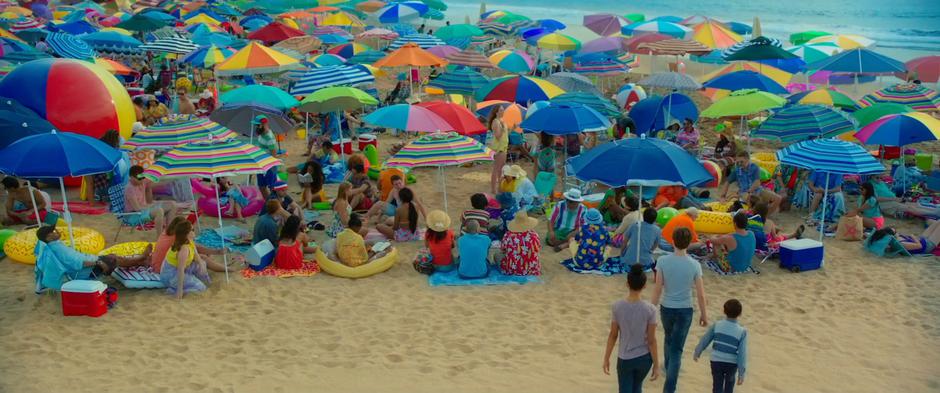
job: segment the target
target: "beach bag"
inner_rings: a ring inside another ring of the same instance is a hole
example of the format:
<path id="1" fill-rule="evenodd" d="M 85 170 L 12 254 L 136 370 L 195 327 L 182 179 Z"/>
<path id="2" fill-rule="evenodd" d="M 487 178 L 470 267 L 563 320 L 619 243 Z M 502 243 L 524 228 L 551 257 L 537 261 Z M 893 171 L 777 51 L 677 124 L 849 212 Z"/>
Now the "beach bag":
<path id="1" fill-rule="evenodd" d="M 427 248 L 419 250 L 413 263 L 413 266 L 416 271 L 422 274 L 431 275 L 435 270 L 432 260 L 431 255 L 429 250 Z"/>
<path id="2" fill-rule="evenodd" d="M 859 241 L 863 239 L 863 219 L 859 216 L 842 216 L 839 220 L 835 236 L 836 239 L 846 241 Z"/>

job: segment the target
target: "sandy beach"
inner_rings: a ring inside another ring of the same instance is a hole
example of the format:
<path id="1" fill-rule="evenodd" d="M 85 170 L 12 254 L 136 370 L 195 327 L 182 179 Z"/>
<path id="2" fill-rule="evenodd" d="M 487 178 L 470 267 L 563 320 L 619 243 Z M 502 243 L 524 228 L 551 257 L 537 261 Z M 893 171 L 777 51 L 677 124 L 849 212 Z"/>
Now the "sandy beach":
<path id="1" fill-rule="evenodd" d="M 227 284 L 223 274 L 214 274 L 210 291 L 178 301 L 160 290 L 130 290 L 119 286 L 119 305 L 102 318 L 62 317 L 58 296 L 33 294 L 33 266 L 0 260 L 0 392 L 466 392 L 615 392 L 617 377 L 603 375 L 601 364 L 612 302 L 625 295 L 625 278 L 573 274 L 557 263 L 569 254 L 542 250 L 543 283 L 520 286 L 482 287 L 432 287 L 410 265 L 419 244 L 401 244 L 402 257 L 392 270 L 367 279 L 350 280 L 321 273 L 313 277 L 281 279 L 264 277 L 247 280 L 234 273 Z M 749 329 L 751 355 L 748 377 L 740 392 L 940 392 L 940 297 L 940 263 L 934 258 L 881 260 L 863 252 L 860 243 L 826 240 L 826 268 L 797 275 L 777 268 L 772 261 L 759 266 L 761 274 L 724 277 L 705 271 L 709 319 L 719 318 L 723 301 L 734 296 L 744 303 L 743 325 Z M 469 168 L 447 168 L 450 213 L 454 218 L 468 205 L 468 196 L 487 187 L 488 164 Z M 712 382 L 706 359 L 693 363 L 691 352 L 705 328 L 692 326 L 685 349 L 679 392 L 705 391 Z M 442 207 L 437 170 L 419 168 L 414 189 L 428 207 Z M 97 228 L 110 239 L 118 224 L 112 216 L 75 215 L 75 225 Z M 289 139 L 287 163 L 300 162 L 303 141 Z M 151 240 L 151 232 L 123 231 L 119 241 Z M 797 213 L 786 213 L 777 221 L 790 228 L 798 223 Z M 920 231 L 913 223 L 887 219 L 907 232 Z M 650 391 L 661 390 L 662 379 L 644 385 Z M 382 136 L 380 152 L 396 140 Z M 291 178 L 291 193 L 299 191 Z M 335 184 L 326 193 L 335 195 Z"/>

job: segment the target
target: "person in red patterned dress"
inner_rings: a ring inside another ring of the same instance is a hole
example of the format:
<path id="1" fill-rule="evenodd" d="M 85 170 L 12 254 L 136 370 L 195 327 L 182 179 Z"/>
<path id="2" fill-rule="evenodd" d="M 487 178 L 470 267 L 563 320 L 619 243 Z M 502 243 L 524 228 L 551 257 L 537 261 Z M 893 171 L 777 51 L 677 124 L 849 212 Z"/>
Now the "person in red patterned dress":
<path id="1" fill-rule="evenodd" d="M 501 250 L 502 258 L 500 262 L 500 268 L 503 274 L 510 275 L 532 275 L 537 276 L 541 274 L 539 255 L 541 247 L 541 241 L 538 234 L 534 230 L 538 223 L 537 219 L 529 217 L 524 211 L 519 211 L 513 220 L 508 223 L 507 228 L 508 229 L 501 242 Z"/>

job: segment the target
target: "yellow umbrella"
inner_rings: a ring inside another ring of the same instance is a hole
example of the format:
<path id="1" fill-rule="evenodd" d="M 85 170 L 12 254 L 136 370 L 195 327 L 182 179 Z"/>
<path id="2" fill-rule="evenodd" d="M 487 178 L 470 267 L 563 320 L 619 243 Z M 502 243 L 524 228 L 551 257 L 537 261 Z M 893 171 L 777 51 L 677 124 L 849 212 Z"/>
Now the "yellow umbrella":
<path id="1" fill-rule="evenodd" d="M 364 67 L 368 70 L 369 70 L 372 75 L 376 77 L 382 77 L 386 75 L 387 75 L 385 71 L 381 69 L 368 64 L 360 64 Z"/>
<path id="2" fill-rule="evenodd" d="M 573 38 L 573 37 L 558 33 L 552 33 L 541 37 L 537 41 L 537 46 L 542 49 L 565 51 L 576 50 L 580 48 L 581 42 Z"/>
<path id="3" fill-rule="evenodd" d="M 337 12 L 326 17 L 322 20 L 321 25 L 324 26 L 338 26 L 359 27 L 363 27 L 366 25 L 358 17 L 349 14 L 345 12 Z"/>
<path id="4" fill-rule="evenodd" d="M 184 25 L 191 25 L 201 23 L 212 26 L 213 25 L 217 26 L 221 24 L 222 22 L 215 19 L 211 17 L 204 13 L 203 13 L 190 18 L 185 20 Z"/>
<path id="5" fill-rule="evenodd" d="M 835 44 L 844 50 L 848 50 L 870 46 L 874 44 L 874 40 L 859 35 L 849 34 L 842 34 L 838 35 L 833 35 L 817 37 L 808 41 L 808 43 L 833 43 Z"/>
<path id="6" fill-rule="evenodd" d="M 692 39 L 699 42 L 712 49 L 727 48 L 744 40 L 741 36 L 735 33 L 722 24 L 709 20 L 693 27 L 693 34 Z"/>
<path id="7" fill-rule="evenodd" d="M 280 18 L 279 21 L 283 24 L 288 26 L 292 28 L 300 30 L 301 28 L 300 26 L 294 19 L 290 18 Z"/>
<path id="8" fill-rule="evenodd" d="M 99 30 L 100 31 L 110 31 L 129 36 L 133 36 L 133 32 L 130 31 L 122 28 L 114 27 L 107 27 Z"/>
<path id="9" fill-rule="evenodd" d="M 0 28 L 0 37 L 14 40 L 22 42 L 25 42 L 12 33 L 2 28 Z"/>
<path id="10" fill-rule="evenodd" d="M 15 15 L 24 17 L 26 16 L 30 16 L 34 13 L 29 9 L 18 6 L 11 6 L 3 9 L 4 14 L 9 13 L 15 14 Z"/>

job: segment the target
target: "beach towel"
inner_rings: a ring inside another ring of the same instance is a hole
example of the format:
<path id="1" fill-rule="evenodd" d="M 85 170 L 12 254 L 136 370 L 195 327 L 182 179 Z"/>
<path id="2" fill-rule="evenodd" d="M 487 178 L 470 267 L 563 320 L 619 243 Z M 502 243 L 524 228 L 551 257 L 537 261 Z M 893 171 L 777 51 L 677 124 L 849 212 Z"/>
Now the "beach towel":
<path id="1" fill-rule="evenodd" d="M 320 272 L 320 267 L 316 262 L 310 261 L 304 261 L 301 268 L 297 269 L 282 269 L 276 268 L 273 264 L 260 271 L 256 271 L 250 268 L 246 268 L 241 271 L 243 278 L 248 279 L 259 277 L 275 277 L 279 278 L 298 277 L 308 277 L 313 276 Z"/>
<path id="2" fill-rule="evenodd" d="M 698 256 L 690 254 L 691 257 L 696 260 L 703 265 L 703 266 L 721 276 L 725 276 L 746 274 L 751 273 L 756 274 L 760 274 L 761 272 L 752 266 L 748 267 L 746 271 L 740 272 L 727 272 L 722 269 L 717 261 L 710 256 Z"/>
<path id="3" fill-rule="evenodd" d="M 216 227 L 216 230 L 203 230 L 195 238 L 197 244 L 212 249 L 222 249 L 222 239 L 219 235 Z M 231 252 L 243 254 L 250 248 L 250 245 L 244 244 L 234 244 L 227 237 L 225 244 L 227 250 Z"/>
<path id="4" fill-rule="evenodd" d="M 620 257 L 612 257 L 607 259 L 603 265 L 599 265 L 597 269 L 583 269 L 577 266 L 572 258 L 561 261 L 561 265 L 573 272 L 583 274 L 593 274 L 605 276 L 609 276 L 615 274 L 619 274 L 626 273 L 629 269 L 621 262 Z"/>
<path id="5" fill-rule="evenodd" d="M 498 269 L 492 268 L 487 277 L 476 279 L 465 279 L 460 277 L 457 270 L 446 272 L 436 272 L 428 277 L 428 282 L 430 286 L 473 286 L 522 284 L 535 283 L 542 283 L 541 279 L 537 276 L 514 276 L 502 274 Z"/>
<path id="6" fill-rule="evenodd" d="M 164 284 L 160 280 L 160 276 L 149 267 L 138 266 L 136 267 L 118 267 L 112 272 L 111 276 L 127 288 L 136 289 L 152 289 L 165 288 Z"/>
<path id="7" fill-rule="evenodd" d="M 80 201 L 69 202 L 69 212 L 74 214 L 95 215 L 101 215 L 108 212 L 108 206 L 104 204 L 92 202 Z M 52 202 L 52 209 L 60 212 L 64 211 L 64 204 L 61 202 Z"/>

